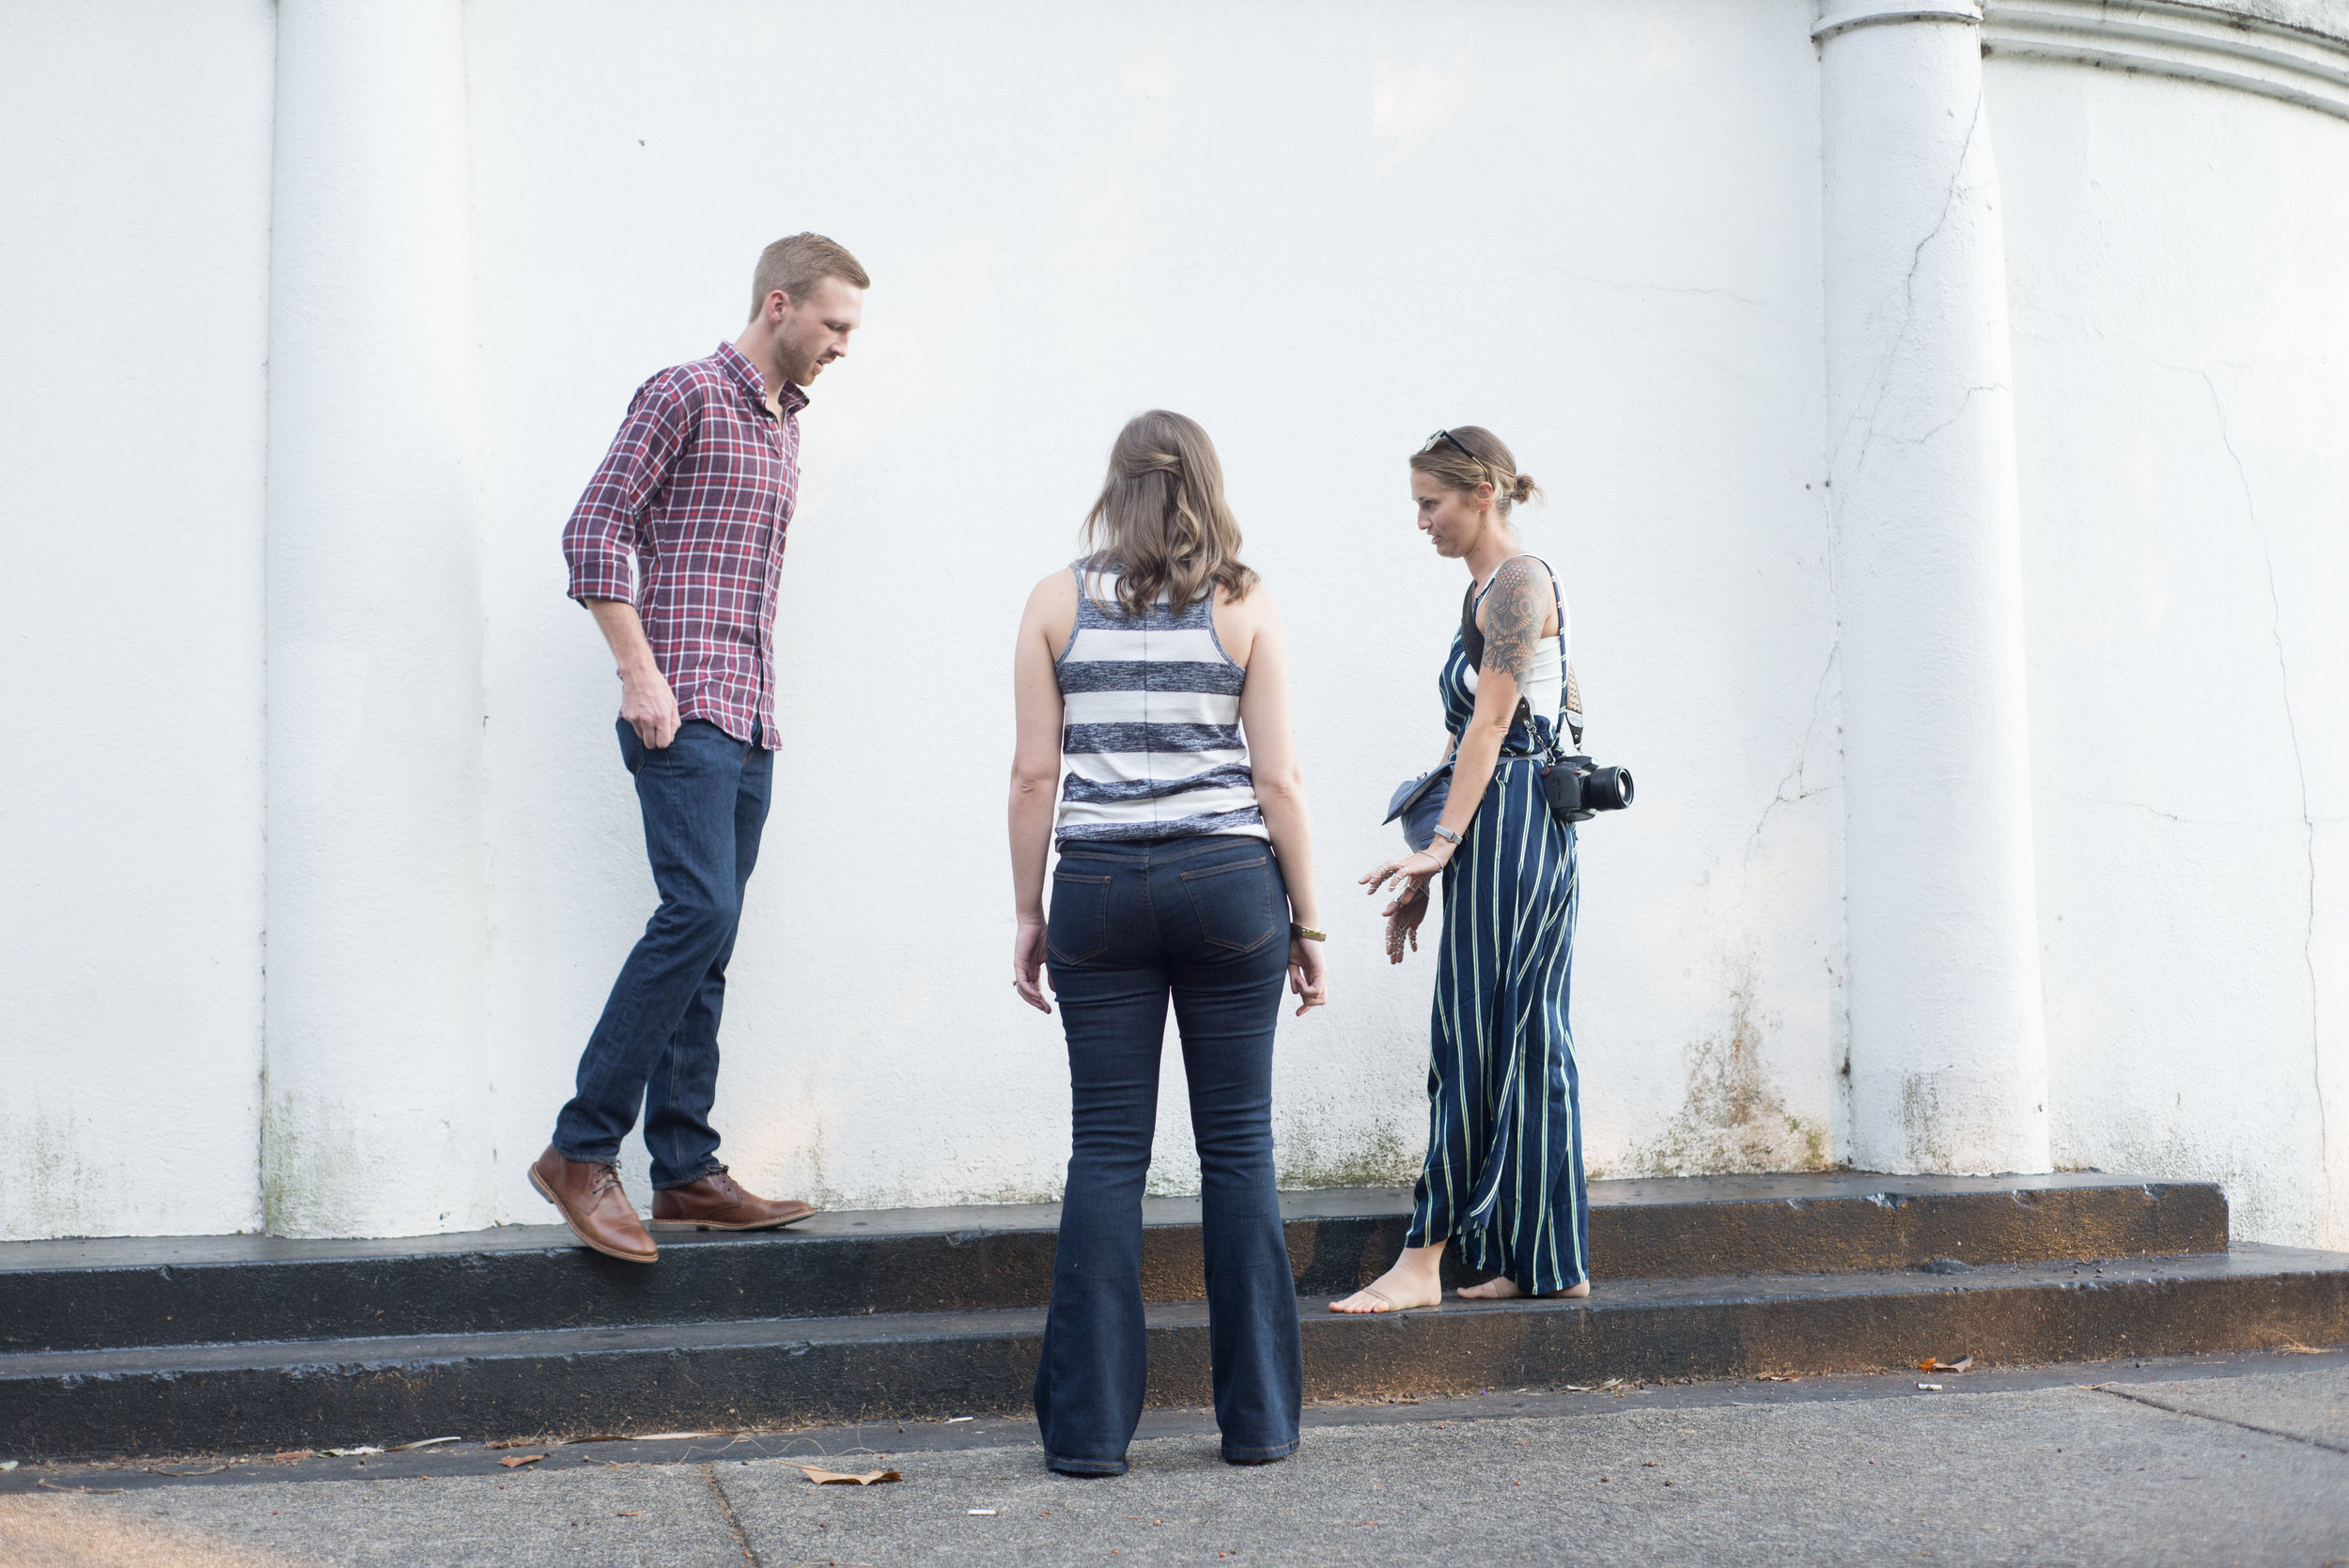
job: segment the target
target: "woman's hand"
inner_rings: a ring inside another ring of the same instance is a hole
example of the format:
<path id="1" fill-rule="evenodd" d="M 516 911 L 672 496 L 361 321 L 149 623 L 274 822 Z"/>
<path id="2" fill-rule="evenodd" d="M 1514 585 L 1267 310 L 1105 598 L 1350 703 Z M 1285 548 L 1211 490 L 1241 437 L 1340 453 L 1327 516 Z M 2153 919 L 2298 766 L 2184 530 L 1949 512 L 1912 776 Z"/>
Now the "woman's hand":
<path id="1" fill-rule="evenodd" d="M 1326 964 L 1321 943 L 1301 938 L 1292 938 L 1289 953 L 1289 982 L 1291 989 L 1301 1000 L 1295 1016 L 1301 1017 L 1312 1008 L 1327 1004 Z"/>
<path id="2" fill-rule="evenodd" d="M 1401 880 L 1395 899 L 1382 911 L 1386 920 L 1386 948 L 1391 964 L 1399 964 L 1403 961 L 1407 940 L 1411 951 L 1417 950 L 1417 933 L 1432 903 L 1426 893 L 1427 882 L 1407 876 Z"/>
<path id="3" fill-rule="evenodd" d="M 1047 925 L 1041 915 L 1020 917 L 1013 950 L 1013 984 L 1021 999 L 1034 1008 L 1049 1015 L 1052 1011 L 1050 1001 L 1043 995 L 1039 983 L 1039 972 L 1046 959 Z"/>
<path id="4" fill-rule="evenodd" d="M 1368 893 L 1374 895 L 1392 879 L 1398 884 L 1398 894 L 1405 881 L 1415 880 L 1422 888 L 1449 862 L 1455 847 L 1448 840 L 1437 839 L 1426 848 L 1383 863 L 1360 878 L 1360 882 L 1366 885 Z"/>

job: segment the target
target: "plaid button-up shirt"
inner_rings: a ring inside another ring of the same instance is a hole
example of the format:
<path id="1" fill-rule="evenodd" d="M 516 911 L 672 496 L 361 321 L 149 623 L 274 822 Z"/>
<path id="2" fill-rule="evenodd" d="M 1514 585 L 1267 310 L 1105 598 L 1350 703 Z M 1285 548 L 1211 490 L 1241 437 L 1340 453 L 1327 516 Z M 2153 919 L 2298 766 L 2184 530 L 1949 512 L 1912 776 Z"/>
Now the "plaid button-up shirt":
<path id="1" fill-rule="evenodd" d="M 802 390 L 786 383 L 780 422 L 766 405 L 762 376 L 731 344 L 722 344 L 711 357 L 660 371 L 638 389 L 622 427 L 564 529 L 569 598 L 629 601 L 638 610 L 657 663 L 677 700 L 680 721 L 700 718 L 746 742 L 756 729 L 764 747 L 777 750 L 773 706 L 773 617 L 786 536 L 795 505 Z"/>

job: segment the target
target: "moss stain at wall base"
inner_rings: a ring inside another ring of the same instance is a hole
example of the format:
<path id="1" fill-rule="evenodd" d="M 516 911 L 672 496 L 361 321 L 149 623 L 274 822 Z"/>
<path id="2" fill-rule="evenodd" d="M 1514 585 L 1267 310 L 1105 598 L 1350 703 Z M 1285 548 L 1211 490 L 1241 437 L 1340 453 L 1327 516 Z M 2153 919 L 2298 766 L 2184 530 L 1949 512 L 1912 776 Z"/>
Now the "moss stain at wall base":
<path id="1" fill-rule="evenodd" d="M 1832 1161 L 1827 1127 L 1789 1112 L 1764 1063 L 1761 1032 L 1752 1016 L 1753 979 L 1749 972 L 1731 989 L 1724 1030 L 1691 1045 L 1687 1051 L 1688 1084 L 1682 1107 L 1657 1140 L 1632 1153 L 1623 1174 L 1659 1176 L 1828 1169 Z"/>
<path id="2" fill-rule="evenodd" d="M 356 1131 L 340 1108 L 277 1094 L 265 1097 L 262 1121 L 261 1196 L 263 1231 L 272 1235 L 334 1236 L 365 1234 L 365 1227 L 352 1224 L 353 1196 L 349 1184 L 357 1178 L 359 1159 Z"/>
<path id="3" fill-rule="evenodd" d="M 1315 1125 L 1293 1125 L 1276 1134 L 1276 1179 L 1283 1189 L 1408 1186 L 1417 1180 L 1423 1160 L 1423 1141 L 1406 1138 L 1393 1122 L 1382 1119 L 1368 1128 L 1348 1128 L 1333 1136 Z"/>
<path id="4" fill-rule="evenodd" d="M 1909 1072 L 1903 1076 L 1901 1115 L 1910 1168 L 1924 1171 L 1946 1171 L 1955 1168 L 1942 1136 L 1943 1122 L 1937 1083 L 1931 1073 Z"/>
<path id="5" fill-rule="evenodd" d="M 29 1117 L 8 1121 L 6 1164 L 13 1239 L 104 1233 L 108 1201 L 115 1196 L 118 1186 L 86 1165 L 80 1154 L 79 1131 L 70 1116 L 47 1116 L 37 1110 Z"/>

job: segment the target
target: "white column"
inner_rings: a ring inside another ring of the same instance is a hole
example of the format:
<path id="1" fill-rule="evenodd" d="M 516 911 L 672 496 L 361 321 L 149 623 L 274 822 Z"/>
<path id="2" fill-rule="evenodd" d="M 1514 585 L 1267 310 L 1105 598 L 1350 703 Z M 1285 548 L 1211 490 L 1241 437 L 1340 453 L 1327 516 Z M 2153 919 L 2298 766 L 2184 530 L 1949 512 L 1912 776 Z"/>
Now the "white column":
<path id="1" fill-rule="evenodd" d="M 465 65 L 460 0 L 282 0 L 279 9 L 272 225 L 267 506 L 268 828 L 264 1213 L 272 1232 L 303 1235 L 419 1234 L 490 1223 L 490 1151 L 483 1015 L 487 927 L 483 839 L 481 621 Z"/>
<path id="2" fill-rule="evenodd" d="M 2048 1170 L 2046 1054 L 2036 932 L 2016 492 L 2003 247 L 1974 5 L 1828 4 L 1821 16 L 1825 323 L 1829 462 L 1843 709 L 1852 1149 L 1857 1166 L 1897 1172 Z"/>

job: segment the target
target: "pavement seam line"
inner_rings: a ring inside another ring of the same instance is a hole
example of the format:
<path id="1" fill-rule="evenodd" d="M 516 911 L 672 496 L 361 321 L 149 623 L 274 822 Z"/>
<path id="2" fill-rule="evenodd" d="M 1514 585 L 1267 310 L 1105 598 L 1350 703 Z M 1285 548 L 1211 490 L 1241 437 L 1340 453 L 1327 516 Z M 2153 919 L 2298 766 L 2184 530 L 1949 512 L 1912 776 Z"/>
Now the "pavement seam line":
<path id="1" fill-rule="evenodd" d="M 2349 1455 L 2349 1446 L 2311 1436 L 2171 1405 L 2144 1395 L 2125 1392 L 2108 1384 L 2082 1385 L 2090 1391 L 2105 1393 L 2128 1402 L 2183 1416 L 2210 1421 L 2300 1443 L 2336 1453 Z"/>
<path id="2" fill-rule="evenodd" d="M 714 1463 L 705 1463 L 700 1467 L 722 1516 L 732 1534 L 745 1560 L 754 1568 L 764 1568 L 764 1564 L 753 1545 L 716 1474 Z"/>

